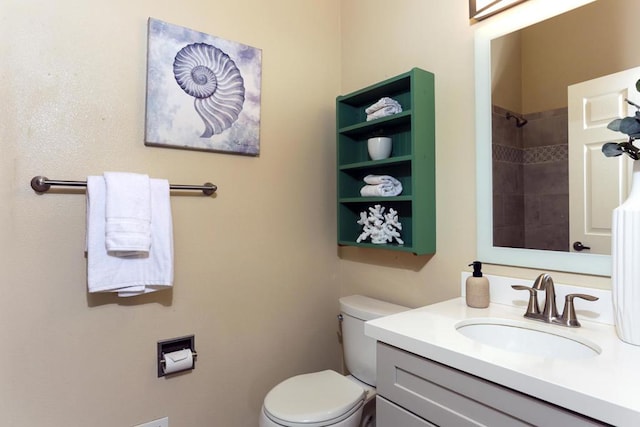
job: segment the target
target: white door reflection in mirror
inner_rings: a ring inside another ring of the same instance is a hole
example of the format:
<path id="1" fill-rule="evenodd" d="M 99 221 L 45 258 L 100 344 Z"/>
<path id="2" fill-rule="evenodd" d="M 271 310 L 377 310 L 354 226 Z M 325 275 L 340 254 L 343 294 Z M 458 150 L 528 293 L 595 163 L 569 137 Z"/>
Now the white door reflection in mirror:
<path id="1" fill-rule="evenodd" d="M 600 150 L 604 142 L 617 142 L 627 140 L 625 135 L 607 129 L 607 124 L 612 120 L 634 114 L 635 110 L 625 101 L 626 97 L 635 102 L 639 102 L 634 83 L 640 78 L 640 67 L 638 67 L 569 86 L 568 91 L 568 106 L 570 225 L 570 245 L 572 252 L 577 241 L 588 248 L 584 251 L 594 254 L 609 254 L 611 249 L 611 221 L 613 209 L 623 202 L 628 193 L 631 165 L 632 160 L 625 156 L 606 158 Z"/>

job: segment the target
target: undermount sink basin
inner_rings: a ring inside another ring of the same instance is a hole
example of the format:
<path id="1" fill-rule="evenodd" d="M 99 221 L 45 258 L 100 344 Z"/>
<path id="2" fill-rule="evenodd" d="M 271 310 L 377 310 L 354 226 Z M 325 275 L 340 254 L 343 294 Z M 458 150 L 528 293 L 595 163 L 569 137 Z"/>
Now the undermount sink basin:
<path id="1" fill-rule="evenodd" d="M 554 330 L 563 327 L 504 319 L 486 319 L 470 319 L 459 322 L 455 325 L 456 331 L 477 342 L 509 351 L 552 358 L 573 359 L 589 358 L 601 354 L 601 349 L 597 344 L 565 332 Z"/>

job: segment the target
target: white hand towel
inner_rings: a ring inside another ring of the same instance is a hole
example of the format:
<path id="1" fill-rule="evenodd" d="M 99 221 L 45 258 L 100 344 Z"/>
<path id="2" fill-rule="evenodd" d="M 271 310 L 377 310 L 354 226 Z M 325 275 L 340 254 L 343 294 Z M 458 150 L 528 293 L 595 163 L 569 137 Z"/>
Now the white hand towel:
<path id="1" fill-rule="evenodd" d="M 363 186 L 360 191 L 361 196 L 366 197 L 387 197 L 396 196 L 402 193 L 402 184 L 394 177 L 387 175 L 368 175 L 363 179 L 367 185 Z"/>
<path id="2" fill-rule="evenodd" d="M 106 214 L 105 239 L 107 251 L 116 256 L 135 256 L 148 253 L 151 245 L 151 218 L 150 187 L 148 175 L 116 172 L 104 172 L 104 178 L 106 185 Z"/>
<path id="3" fill-rule="evenodd" d="M 364 110 L 366 114 L 371 114 L 388 106 L 392 106 L 402 112 L 402 109 L 400 103 L 393 99 L 389 97 L 384 97 Z"/>
<path id="4" fill-rule="evenodd" d="M 118 257 L 108 253 L 105 244 L 106 185 L 103 176 L 92 176 L 87 178 L 87 274 L 89 292 L 117 292 L 121 296 L 133 296 L 169 288 L 173 283 L 173 243 L 172 220 L 168 180 L 150 179 L 150 199 L 152 208 L 151 237 L 151 248 L 147 256 Z"/>
<path id="5" fill-rule="evenodd" d="M 385 184 L 400 184 L 400 182 L 395 178 L 389 175 L 375 175 L 371 174 L 364 177 L 363 180 L 366 184 L 374 185 Z"/>
<path id="6" fill-rule="evenodd" d="M 376 119 L 396 114 L 401 112 L 402 110 L 403 109 L 393 106 L 387 106 L 372 113 L 367 115 L 366 120 L 366 121 L 370 121 Z"/>

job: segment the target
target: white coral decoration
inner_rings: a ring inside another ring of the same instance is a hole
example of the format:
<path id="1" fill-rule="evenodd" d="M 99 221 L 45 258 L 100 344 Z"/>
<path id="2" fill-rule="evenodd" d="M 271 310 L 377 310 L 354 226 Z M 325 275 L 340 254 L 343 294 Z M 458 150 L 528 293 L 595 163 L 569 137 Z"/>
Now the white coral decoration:
<path id="1" fill-rule="evenodd" d="M 401 245 L 405 243 L 400 237 L 399 230 L 402 230 L 402 225 L 398 220 L 397 212 L 392 208 L 385 214 L 385 207 L 378 205 L 368 208 L 369 214 L 366 212 L 360 212 L 360 219 L 356 222 L 363 226 L 363 231 L 357 239 L 358 243 L 371 237 L 371 242 L 375 244 L 382 244 L 395 241 Z"/>

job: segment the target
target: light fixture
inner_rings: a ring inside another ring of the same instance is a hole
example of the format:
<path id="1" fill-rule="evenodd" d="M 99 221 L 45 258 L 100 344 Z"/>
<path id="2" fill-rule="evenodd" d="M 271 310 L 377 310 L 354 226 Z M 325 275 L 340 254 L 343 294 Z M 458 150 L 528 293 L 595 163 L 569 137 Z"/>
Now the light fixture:
<path id="1" fill-rule="evenodd" d="M 527 0 L 469 0 L 469 18 L 478 21 L 498 13 L 525 1 Z"/>

